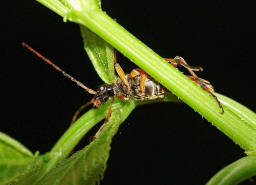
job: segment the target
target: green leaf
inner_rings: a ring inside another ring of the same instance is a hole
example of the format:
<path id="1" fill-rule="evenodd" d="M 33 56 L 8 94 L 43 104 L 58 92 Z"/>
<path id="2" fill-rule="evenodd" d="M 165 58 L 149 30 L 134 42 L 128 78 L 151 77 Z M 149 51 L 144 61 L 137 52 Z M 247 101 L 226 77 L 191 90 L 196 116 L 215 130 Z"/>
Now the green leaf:
<path id="1" fill-rule="evenodd" d="M 7 183 L 17 176 L 20 173 L 25 170 L 28 164 L 32 161 L 34 157 L 30 151 L 24 146 L 17 141 L 13 139 L 5 134 L 0 132 L 0 185 L 3 185 Z"/>
<path id="2" fill-rule="evenodd" d="M 37 184 L 37 183 L 42 176 L 42 172 L 44 168 L 45 165 L 46 167 L 48 160 L 49 162 L 48 157 L 47 155 L 41 155 L 43 156 L 38 156 L 33 159 L 27 166 L 25 170 L 21 173 L 7 185 L 33 185 Z"/>
<path id="3" fill-rule="evenodd" d="M 62 160 L 57 167 L 51 169 L 49 173 L 44 176 L 45 168 L 48 164 L 50 160 L 50 155 L 48 154 L 34 158 L 34 160 L 27 166 L 26 170 L 13 180 L 10 184 L 15 185 L 45 185 L 49 184 L 62 185 L 78 185 L 87 184 L 91 185 L 95 184 L 100 181 L 106 168 L 106 163 L 109 156 L 110 146 L 113 137 L 117 131 L 119 126 L 128 116 L 135 107 L 134 101 L 130 101 L 128 102 L 123 102 L 118 105 L 119 108 L 114 108 L 110 118 L 108 126 L 103 130 L 97 139 L 92 142 L 82 150 L 76 153 L 71 157 L 67 159 Z"/>
<path id="4" fill-rule="evenodd" d="M 110 145 L 113 137 L 116 133 L 120 125 L 127 117 L 135 107 L 134 101 L 124 102 L 121 108 L 116 110 L 112 112 L 111 117 L 108 124 L 101 133 L 97 139 L 92 142 L 82 150 L 76 153 L 71 157 L 62 161 L 57 167 L 52 169 L 37 185 L 82 185 L 86 184 L 90 185 L 99 184 L 99 181 L 103 178 L 103 174 L 106 168 L 106 163 L 109 157 Z"/>
<path id="5" fill-rule="evenodd" d="M 116 79 L 115 71 L 114 66 L 114 50 L 112 46 L 99 37 L 84 26 L 80 25 L 81 34 L 83 39 L 84 47 L 96 71 L 102 80 L 106 83 L 113 83 Z"/>

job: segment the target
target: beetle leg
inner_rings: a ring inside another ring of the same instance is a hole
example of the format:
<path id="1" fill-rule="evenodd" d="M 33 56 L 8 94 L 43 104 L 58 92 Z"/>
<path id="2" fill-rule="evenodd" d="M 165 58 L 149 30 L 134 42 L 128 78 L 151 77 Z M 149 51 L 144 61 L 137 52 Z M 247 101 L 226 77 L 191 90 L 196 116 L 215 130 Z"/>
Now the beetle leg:
<path id="1" fill-rule="evenodd" d="M 139 75 L 140 73 L 138 70 L 139 68 L 135 69 L 133 69 L 130 74 L 130 77 L 133 78 Z"/>
<path id="2" fill-rule="evenodd" d="M 118 75 L 124 84 L 129 88 L 130 88 L 130 86 L 125 74 L 123 70 L 117 61 L 117 54 L 115 48 L 114 51 L 114 55 L 115 69 Z"/>
<path id="3" fill-rule="evenodd" d="M 171 59 L 165 58 L 166 61 L 170 63 L 175 67 L 179 66 L 177 65 L 182 65 L 184 67 L 189 71 L 192 76 L 188 76 L 191 80 L 199 84 L 200 84 L 207 86 L 204 83 L 210 84 L 210 82 L 203 79 L 202 78 L 202 82 L 194 72 L 195 71 L 200 71 L 204 70 L 200 67 L 193 67 L 189 66 L 186 62 L 182 57 L 177 56 L 173 59 Z M 201 85 L 200 86 L 203 88 Z"/>
<path id="4" fill-rule="evenodd" d="M 141 73 L 140 82 L 140 92 L 144 92 L 145 88 L 145 83 L 147 78 L 147 74 L 143 73 Z"/>
<path id="5" fill-rule="evenodd" d="M 147 79 L 149 75 L 144 71 L 142 69 L 138 68 L 134 69 L 133 69 L 130 74 L 130 75 L 132 78 L 138 75 L 140 75 L 140 92 L 144 92 L 146 79 Z"/>
<path id="6" fill-rule="evenodd" d="M 188 76 L 190 79 L 196 83 L 203 89 L 207 92 L 217 101 L 218 105 L 221 109 L 222 110 L 221 113 L 222 115 L 224 112 L 224 111 L 223 107 L 218 99 L 214 94 L 214 89 L 212 85 L 211 85 L 209 81 L 203 79 L 198 77 L 194 72 L 195 71 L 203 71 L 203 68 L 199 67 L 193 67 L 189 66 L 186 62 L 182 57 L 177 56 L 173 59 L 169 58 L 165 58 L 165 60 L 175 67 L 179 66 L 177 65 L 182 65 L 184 67 L 189 71 L 192 76 Z"/>
<path id="7" fill-rule="evenodd" d="M 71 126 L 77 119 L 77 118 L 82 111 L 89 105 L 93 103 L 93 100 L 92 100 L 88 102 L 79 107 L 79 108 L 75 113 L 72 118 L 72 120 L 70 124 Z"/>
<path id="8" fill-rule="evenodd" d="M 138 68 L 139 69 L 135 69 L 140 73 L 140 91 L 143 92 L 144 92 L 146 79 L 147 79 L 149 75 L 144 71 L 143 70 Z"/>
<path id="9" fill-rule="evenodd" d="M 176 56 L 174 59 L 170 58 L 164 58 L 167 62 L 172 63 L 170 64 L 177 68 L 179 64 L 180 65 L 181 65 L 187 69 L 189 69 L 193 71 L 198 71 L 202 72 L 203 70 L 203 68 L 201 67 L 193 67 L 187 64 L 186 62 L 182 57 Z"/>
<path id="10" fill-rule="evenodd" d="M 211 86 L 210 82 L 201 78 L 196 77 L 192 76 L 186 76 L 188 77 L 193 81 L 196 83 L 203 89 L 207 92 L 215 99 L 218 104 L 218 105 L 221 110 L 221 114 L 225 113 L 224 112 L 223 106 L 221 104 L 219 100 L 215 94 L 214 96 L 214 89 L 212 85 Z"/>
<path id="11" fill-rule="evenodd" d="M 108 124 L 109 119 L 111 115 L 112 104 L 113 104 L 114 99 L 112 96 L 111 100 L 108 110 L 107 115 L 106 113 L 106 117 L 103 124 L 99 129 L 95 135 L 93 136 L 92 140 L 96 139 L 100 134 L 102 131 Z"/>

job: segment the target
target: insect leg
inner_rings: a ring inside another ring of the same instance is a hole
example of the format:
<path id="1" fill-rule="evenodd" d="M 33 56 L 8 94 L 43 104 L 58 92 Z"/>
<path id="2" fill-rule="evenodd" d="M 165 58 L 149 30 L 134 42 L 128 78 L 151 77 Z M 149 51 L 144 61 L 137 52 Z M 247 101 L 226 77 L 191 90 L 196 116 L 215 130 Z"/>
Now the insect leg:
<path id="1" fill-rule="evenodd" d="M 80 113 L 89 105 L 93 103 L 92 99 L 91 101 L 88 102 L 79 107 L 79 108 L 75 113 L 72 118 L 72 120 L 70 124 L 71 125 L 76 121 Z"/>
<path id="2" fill-rule="evenodd" d="M 224 112 L 223 106 L 221 104 L 219 100 L 215 94 L 214 96 L 214 89 L 212 85 L 211 86 L 210 82 L 201 78 L 196 77 L 192 76 L 188 76 L 190 79 L 196 83 L 203 89 L 207 92 L 217 101 L 218 105 L 221 110 L 221 114 L 225 113 Z"/>
<path id="3" fill-rule="evenodd" d="M 147 79 L 149 75 L 144 71 L 142 69 L 138 68 L 134 69 L 133 69 L 130 74 L 130 75 L 132 78 L 138 75 L 140 75 L 140 92 L 144 92 L 146 79 Z"/>
<path id="4" fill-rule="evenodd" d="M 124 84 L 129 88 L 130 88 L 130 86 L 125 74 L 123 70 L 117 61 L 117 54 L 115 49 L 114 52 L 114 56 L 115 68 L 118 75 Z"/>
<path id="5" fill-rule="evenodd" d="M 173 59 L 167 58 L 164 59 L 168 62 L 175 67 L 178 67 L 176 66 L 181 65 L 187 69 L 190 73 L 194 79 L 194 82 L 195 80 L 200 81 L 196 74 L 195 75 L 194 71 L 200 71 L 204 70 L 200 67 L 193 67 L 189 66 L 186 62 L 182 57 L 177 56 Z"/>
<path id="6" fill-rule="evenodd" d="M 200 85 L 200 87 L 210 94 L 217 102 L 219 107 L 220 107 L 221 111 L 221 114 L 225 113 L 224 112 L 224 110 L 220 102 L 216 96 L 214 94 L 214 89 L 212 85 L 211 85 L 209 81 L 203 79 L 198 77 L 191 68 L 182 57 L 177 56 L 173 59 L 175 60 L 181 65 L 185 67 L 190 73 L 193 76 L 188 76 L 191 80 Z"/>
<path id="7" fill-rule="evenodd" d="M 195 71 L 203 71 L 203 68 L 199 67 L 193 67 L 189 66 L 186 62 L 182 57 L 177 56 L 173 59 L 167 58 L 165 58 L 166 61 L 170 63 L 175 67 L 179 66 L 177 65 L 182 65 L 184 67 L 189 71 L 192 76 L 188 76 L 191 80 L 200 85 L 200 87 L 210 94 L 213 98 L 217 101 L 218 105 L 221 109 L 222 110 L 221 113 L 222 115 L 224 112 L 224 110 L 220 102 L 216 96 L 214 94 L 214 90 L 212 86 L 209 81 L 203 79 L 198 77 L 194 72 Z"/>
<path id="8" fill-rule="evenodd" d="M 99 136 L 102 131 L 108 124 L 109 119 L 111 115 L 111 111 L 113 102 L 114 101 L 114 97 L 112 97 L 111 100 L 108 110 L 107 115 L 106 113 L 106 117 L 103 124 L 99 129 L 95 135 L 94 135 L 92 139 L 94 140 L 95 139 Z"/>
<path id="9" fill-rule="evenodd" d="M 193 71 L 198 71 L 202 72 L 203 70 L 203 68 L 201 67 L 193 67 L 187 64 L 186 62 L 182 57 L 176 56 L 174 59 L 170 58 L 164 58 L 167 62 L 172 63 L 170 64 L 177 68 L 179 64 L 180 65 L 181 65 L 187 69 L 189 69 Z"/>

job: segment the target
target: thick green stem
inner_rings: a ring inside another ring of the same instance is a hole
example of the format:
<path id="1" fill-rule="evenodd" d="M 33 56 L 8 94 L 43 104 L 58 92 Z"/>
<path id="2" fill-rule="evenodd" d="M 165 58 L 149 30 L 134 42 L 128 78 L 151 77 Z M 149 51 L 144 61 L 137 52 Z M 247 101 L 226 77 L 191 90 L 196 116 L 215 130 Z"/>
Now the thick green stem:
<path id="1" fill-rule="evenodd" d="M 247 151 L 255 151 L 256 147 L 256 135 L 254 129 L 247 125 L 237 116 L 232 112 L 226 109 L 224 114 L 220 114 L 221 111 L 216 102 L 210 95 L 180 72 L 178 70 L 171 66 L 153 51 L 123 28 L 100 9 L 98 5 L 93 2 L 96 0 L 86 0 L 81 10 L 73 8 L 66 14 L 58 13 L 61 11 L 55 11 L 68 20 L 81 24 L 85 26 L 109 43 L 145 71 L 176 95 L 183 101 L 190 106 L 229 137 Z M 40 2 L 49 1 L 54 1 L 52 0 L 39 0 Z"/>
<path id="2" fill-rule="evenodd" d="M 240 145 L 243 149 L 253 151 L 256 147 L 256 135 L 254 130 L 249 127 L 238 117 L 228 110 L 225 110 L 225 114 L 220 114 L 221 111 L 216 102 L 212 97 L 189 79 L 178 70 L 171 66 L 149 48 L 128 32 L 115 21 L 99 9 L 89 9 L 79 12 L 74 11 L 68 18 L 73 21 L 77 22 L 84 25 L 108 42 L 132 61 L 148 73 L 154 78 L 185 102 L 228 136 L 236 143 Z"/>
<path id="3" fill-rule="evenodd" d="M 249 124 L 252 128 L 256 130 L 256 114 L 252 111 L 243 105 L 227 97 L 220 94 L 216 93 L 222 104 L 233 112 L 240 117 Z"/>
<path id="4" fill-rule="evenodd" d="M 60 15 L 64 18 L 65 16 L 63 15 L 66 15 L 68 13 L 69 9 L 65 6 L 58 0 L 37 0 L 45 6 L 49 8 L 56 13 Z"/>

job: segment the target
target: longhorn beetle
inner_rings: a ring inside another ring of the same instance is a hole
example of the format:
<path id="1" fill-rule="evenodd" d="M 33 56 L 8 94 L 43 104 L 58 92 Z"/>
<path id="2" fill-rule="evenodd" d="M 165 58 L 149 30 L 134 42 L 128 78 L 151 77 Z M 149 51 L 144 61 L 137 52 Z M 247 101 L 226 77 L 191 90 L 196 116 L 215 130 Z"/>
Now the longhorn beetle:
<path id="1" fill-rule="evenodd" d="M 115 69 L 119 77 L 114 83 L 100 85 L 96 91 L 87 87 L 79 81 L 64 71 L 55 64 L 35 50 L 26 43 L 22 42 L 22 46 L 28 49 L 45 62 L 49 64 L 54 68 L 59 71 L 65 76 L 87 91 L 89 93 L 95 95 L 92 99 L 84 105 L 79 108 L 73 117 L 72 124 L 76 119 L 81 111 L 83 109 L 92 103 L 94 108 L 97 108 L 111 98 L 111 102 L 104 123 L 94 137 L 95 138 L 99 135 L 102 129 L 107 125 L 111 112 L 112 104 L 115 97 L 121 100 L 127 101 L 131 98 L 141 101 L 146 100 L 152 100 L 164 97 L 164 94 L 171 92 L 156 81 L 144 71 L 138 68 L 132 70 L 129 74 L 125 74 L 123 70 L 117 61 L 117 57 L 116 50 L 114 50 L 114 55 Z M 204 90 L 210 94 L 215 99 L 222 111 L 221 112 L 223 115 L 224 110 L 219 100 L 214 94 L 214 90 L 212 86 L 209 81 L 203 79 L 198 77 L 193 71 L 203 71 L 202 67 L 192 67 L 186 63 L 186 62 L 182 57 L 176 56 L 174 59 L 170 58 L 165 58 L 166 61 L 176 68 L 180 65 L 184 67 L 188 70 L 191 75 L 187 75 L 188 79 L 189 78 L 197 84 Z"/>

